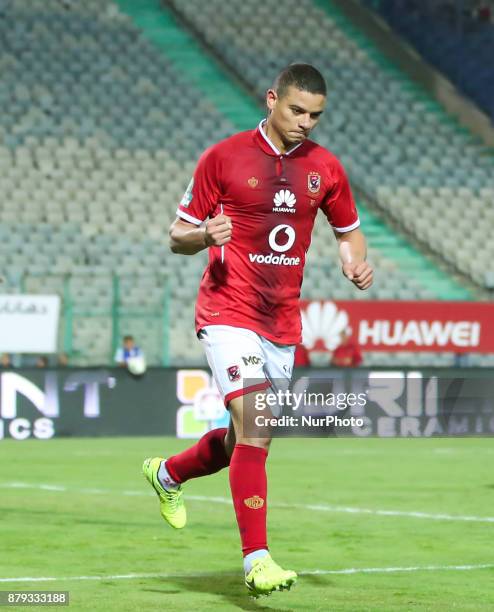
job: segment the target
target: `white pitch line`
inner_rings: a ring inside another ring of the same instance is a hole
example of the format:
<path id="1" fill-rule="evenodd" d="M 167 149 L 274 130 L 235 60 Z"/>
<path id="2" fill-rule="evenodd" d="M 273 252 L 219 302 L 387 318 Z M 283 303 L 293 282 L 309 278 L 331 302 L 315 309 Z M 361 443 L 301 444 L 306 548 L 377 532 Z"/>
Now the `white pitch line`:
<path id="1" fill-rule="evenodd" d="M 342 575 L 364 573 L 390 573 L 405 572 L 428 571 L 466 571 L 482 569 L 494 569 L 494 563 L 486 563 L 488 564 L 468 565 L 455 565 L 445 566 L 437 565 L 421 566 L 399 567 L 375 568 L 351 568 L 335 570 L 311 570 L 299 572 L 300 575 L 327 575 L 338 574 Z"/>
<path id="2" fill-rule="evenodd" d="M 116 580 L 153 579 L 198 578 L 208 578 L 240 575 L 240 572 L 223 572 L 213 573 L 199 572 L 197 573 L 148 573 L 138 574 L 134 573 L 126 574 L 82 576 L 40 577 L 22 577 L 0 578 L 0 583 L 52 582 L 67 581 L 93 581 Z M 469 571 L 485 569 L 494 569 L 494 562 L 474 565 L 439 565 L 396 567 L 350 568 L 327 570 L 322 569 L 299 571 L 299 576 L 310 575 L 345 575 L 373 573 L 388 573 L 434 571 Z"/>
<path id="3" fill-rule="evenodd" d="M 409 511 L 374 509 L 321 504 L 304 504 L 277 502 L 270 502 L 270 507 L 285 509 L 297 509 L 331 513 L 362 514 L 377 516 L 414 518 L 426 520 L 494 523 L 494 516 L 454 515 L 443 513 L 431 513 L 415 511 Z M 54 492 L 70 492 L 82 494 L 106 494 L 130 496 L 153 496 L 152 492 L 129 490 L 117 490 L 94 488 L 72 488 L 58 485 L 38 484 L 33 484 L 21 482 L 12 482 L 10 483 L 0 483 L 0 488 L 9 489 L 19 489 L 40 490 Z M 231 499 L 224 497 L 214 497 L 195 495 L 186 495 L 187 500 L 227 505 L 232 506 Z"/>

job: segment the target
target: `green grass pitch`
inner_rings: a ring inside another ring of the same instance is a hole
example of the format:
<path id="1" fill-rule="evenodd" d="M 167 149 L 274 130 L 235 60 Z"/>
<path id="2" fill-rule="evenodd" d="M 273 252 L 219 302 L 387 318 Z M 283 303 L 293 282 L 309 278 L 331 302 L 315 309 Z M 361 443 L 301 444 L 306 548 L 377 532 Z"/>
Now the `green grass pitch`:
<path id="1" fill-rule="evenodd" d="M 120 438 L 116 439 L 62 439 L 47 441 L 0 441 L 0 590 L 69 590 L 72 610 L 136 611 L 147 610 L 350 610 L 354 611 L 421 610 L 494 610 L 494 519 L 480 520 L 494 516 L 494 447 L 491 439 L 296 439 L 274 440 L 268 464 L 269 541 L 274 560 L 301 573 L 295 589 L 257 600 L 250 599 L 243 584 L 239 538 L 229 496 L 227 471 L 185 484 L 188 526 L 176 533 L 160 519 L 157 500 L 140 472 L 144 457 L 177 452 L 190 444 L 184 440 L 149 438 Z M 57 580 L 41 582 L 5 579 L 47 577 Z M 346 573 L 339 570 L 376 570 Z"/>

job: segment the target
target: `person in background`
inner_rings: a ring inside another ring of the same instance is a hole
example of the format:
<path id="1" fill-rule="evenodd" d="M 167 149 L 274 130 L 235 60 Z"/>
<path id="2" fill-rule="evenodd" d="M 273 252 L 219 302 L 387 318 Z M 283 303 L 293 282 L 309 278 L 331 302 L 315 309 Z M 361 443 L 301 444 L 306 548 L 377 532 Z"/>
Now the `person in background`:
<path id="1" fill-rule="evenodd" d="M 338 367 L 357 367 L 362 364 L 363 360 L 362 354 L 358 345 L 354 341 L 352 337 L 352 332 L 351 328 L 347 328 L 341 332 L 341 341 L 338 347 L 333 352 L 330 365 Z"/>
<path id="2" fill-rule="evenodd" d="M 0 368 L 4 369 L 8 369 L 13 368 L 13 364 L 10 355 L 7 353 L 5 353 L 1 355 L 0 360 Z"/>
<path id="3" fill-rule="evenodd" d="M 57 358 L 57 367 L 62 368 L 68 367 L 69 363 L 69 359 L 67 354 L 65 353 L 60 353 Z"/>
<path id="4" fill-rule="evenodd" d="M 123 337 L 123 341 L 122 346 L 118 348 L 115 354 L 114 361 L 121 367 L 128 367 L 129 360 L 138 357 L 143 358 L 144 356 L 143 352 L 140 347 L 136 345 L 133 335 L 127 335 Z"/>
<path id="5" fill-rule="evenodd" d="M 38 368 L 47 368 L 49 364 L 48 359 L 46 356 L 42 355 L 37 357 L 35 365 Z"/>
<path id="6" fill-rule="evenodd" d="M 301 367 L 310 367 L 311 363 L 310 362 L 310 358 L 309 353 L 306 347 L 301 343 L 296 346 L 294 358 L 294 368 Z"/>
<path id="7" fill-rule="evenodd" d="M 454 356 L 453 363 L 454 367 L 461 368 L 465 367 L 469 367 L 470 363 L 470 357 L 468 353 L 455 353 Z"/>

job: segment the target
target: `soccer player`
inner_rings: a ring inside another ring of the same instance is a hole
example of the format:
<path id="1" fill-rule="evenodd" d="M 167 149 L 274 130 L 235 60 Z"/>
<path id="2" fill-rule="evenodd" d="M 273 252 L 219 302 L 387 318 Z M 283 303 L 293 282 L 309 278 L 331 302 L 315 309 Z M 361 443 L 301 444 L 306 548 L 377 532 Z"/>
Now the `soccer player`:
<path id="1" fill-rule="evenodd" d="M 337 238 L 343 274 L 359 289 L 367 289 L 372 283 L 372 269 L 366 261 L 366 246 L 347 178 L 341 164 L 334 155 L 307 138 L 325 110 L 326 84 L 319 71 L 308 64 L 291 64 L 280 73 L 266 95 L 268 115 L 255 129 L 235 134 L 203 152 L 170 229 L 171 251 L 190 256 L 208 247 L 209 262 L 201 281 L 196 307 L 196 332 L 203 345 L 215 380 L 230 415 L 230 427 L 209 431 L 192 447 L 165 460 L 160 457 L 146 459 L 142 470 L 159 497 L 161 514 L 176 529 L 186 526 L 186 514 L 181 485 L 190 479 L 214 473 L 228 466 L 231 492 L 242 544 L 246 585 L 254 597 L 290 587 L 297 579 L 296 572 L 282 569 L 269 555 L 266 532 L 267 496 L 266 460 L 270 444 L 268 437 L 253 437 L 243 433 L 243 411 L 252 409 L 254 396 L 270 387 L 272 380 L 290 381 L 295 347 L 301 340 L 299 298 L 305 260 L 317 211 L 322 210 Z M 249 385 L 253 378 L 261 381 Z"/>

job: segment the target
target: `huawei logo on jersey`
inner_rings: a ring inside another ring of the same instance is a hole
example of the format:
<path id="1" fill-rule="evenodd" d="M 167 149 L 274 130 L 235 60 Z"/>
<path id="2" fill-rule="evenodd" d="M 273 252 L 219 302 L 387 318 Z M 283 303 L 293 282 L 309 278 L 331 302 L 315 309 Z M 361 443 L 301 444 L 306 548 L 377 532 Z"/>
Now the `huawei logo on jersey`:
<path id="1" fill-rule="evenodd" d="M 289 190 L 284 190 L 282 189 L 275 194 L 273 202 L 275 206 L 272 211 L 278 212 L 282 212 L 295 213 L 296 211 L 294 207 L 297 201 L 295 195 Z"/>

